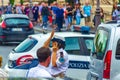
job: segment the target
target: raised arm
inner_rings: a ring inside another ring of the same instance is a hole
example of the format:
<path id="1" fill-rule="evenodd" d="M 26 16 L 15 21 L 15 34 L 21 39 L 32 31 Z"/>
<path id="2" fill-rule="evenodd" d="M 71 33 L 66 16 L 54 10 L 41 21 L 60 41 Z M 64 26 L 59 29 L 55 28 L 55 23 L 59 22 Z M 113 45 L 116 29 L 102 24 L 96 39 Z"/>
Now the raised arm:
<path id="1" fill-rule="evenodd" d="M 54 35 L 54 30 L 52 30 L 50 37 L 46 40 L 43 46 L 43 47 L 47 47 L 45 48 L 49 47 L 50 41 Z"/>
<path id="2" fill-rule="evenodd" d="M 52 58 L 51 56 L 52 60 L 52 66 L 57 67 L 56 61 L 57 59 L 57 55 L 58 47 L 58 43 L 56 42 L 53 44 L 52 51 L 53 49 L 52 54 Z"/>

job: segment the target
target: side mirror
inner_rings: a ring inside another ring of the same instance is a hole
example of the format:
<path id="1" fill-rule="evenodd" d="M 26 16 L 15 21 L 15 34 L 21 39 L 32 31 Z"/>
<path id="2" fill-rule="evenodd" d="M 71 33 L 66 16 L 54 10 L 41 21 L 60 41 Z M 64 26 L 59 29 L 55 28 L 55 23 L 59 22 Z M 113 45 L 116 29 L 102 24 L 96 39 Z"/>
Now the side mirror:
<path id="1" fill-rule="evenodd" d="M 97 52 L 92 52 L 92 57 L 96 58 L 97 56 Z"/>

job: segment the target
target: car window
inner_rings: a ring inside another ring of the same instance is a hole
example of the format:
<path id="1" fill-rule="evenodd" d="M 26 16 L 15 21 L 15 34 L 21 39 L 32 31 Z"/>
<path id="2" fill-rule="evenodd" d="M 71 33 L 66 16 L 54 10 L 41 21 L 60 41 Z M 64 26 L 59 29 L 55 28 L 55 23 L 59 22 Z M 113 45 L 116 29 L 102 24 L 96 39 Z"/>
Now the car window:
<path id="1" fill-rule="evenodd" d="M 106 46 L 107 48 L 108 36 L 108 32 L 104 30 L 101 29 L 97 31 L 94 41 L 95 49 L 96 53 L 98 54 L 96 55 L 98 59 L 103 59 L 105 52 Z"/>
<path id="2" fill-rule="evenodd" d="M 117 43 L 116 53 L 115 57 L 117 58 L 115 59 L 120 59 L 120 38 Z"/>
<path id="3" fill-rule="evenodd" d="M 66 46 L 65 49 L 68 53 L 69 54 L 80 55 L 80 51 L 79 38 L 73 37 L 68 38 L 70 37 L 66 38 L 65 37 L 65 42 Z"/>
<path id="4" fill-rule="evenodd" d="M 93 39 L 85 39 L 85 45 L 86 45 L 88 50 L 91 52 L 95 51 L 94 50 L 93 41 Z"/>
<path id="5" fill-rule="evenodd" d="M 22 52 L 26 52 L 30 50 L 36 45 L 38 41 L 36 39 L 30 38 L 28 38 L 24 40 L 21 44 L 17 46 L 14 50 L 16 53 Z"/>
<path id="6" fill-rule="evenodd" d="M 6 24 L 9 25 L 21 25 L 19 24 L 24 25 L 22 24 L 28 25 L 29 24 L 29 20 L 25 18 L 9 18 L 5 20 Z"/>

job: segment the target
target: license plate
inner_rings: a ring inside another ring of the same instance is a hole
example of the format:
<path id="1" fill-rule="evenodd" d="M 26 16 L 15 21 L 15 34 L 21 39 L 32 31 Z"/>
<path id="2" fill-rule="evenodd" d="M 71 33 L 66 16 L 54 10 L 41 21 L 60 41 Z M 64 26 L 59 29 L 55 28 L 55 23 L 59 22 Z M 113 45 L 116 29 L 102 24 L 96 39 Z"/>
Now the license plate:
<path id="1" fill-rule="evenodd" d="M 12 28 L 12 31 L 22 31 L 22 28 Z"/>

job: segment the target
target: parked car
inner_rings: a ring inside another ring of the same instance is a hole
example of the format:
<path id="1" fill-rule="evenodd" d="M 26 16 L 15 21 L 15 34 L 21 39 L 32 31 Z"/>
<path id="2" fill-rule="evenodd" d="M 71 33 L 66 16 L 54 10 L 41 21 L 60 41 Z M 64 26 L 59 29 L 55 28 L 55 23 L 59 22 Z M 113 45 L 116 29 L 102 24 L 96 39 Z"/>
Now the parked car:
<path id="1" fill-rule="evenodd" d="M 32 23 L 29 19 L 28 16 L 27 16 L 23 14 L 3 14 L 0 19 L 0 43 L 11 42 L 20 42 L 27 38 L 28 35 L 33 34 L 34 34 L 33 24 Z"/>
<path id="2" fill-rule="evenodd" d="M 92 52 L 91 57 L 90 68 L 87 76 L 87 80 L 119 80 L 120 78 L 120 64 L 119 66 L 120 62 L 120 23 L 119 23 L 120 21 L 109 21 L 109 22 L 99 25 L 99 28 L 98 26 L 97 31 L 95 35 L 94 42 L 95 52 Z"/>
<path id="3" fill-rule="evenodd" d="M 83 34 L 79 32 L 55 32 L 55 36 L 65 39 L 65 43 L 66 45 L 65 49 L 67 52 L 68 53 L 70 62 L 69 63 L 69 67 L 66 73 L 68 77 L 69 77 L 80 80 L 85 80 L 86 78 L 87 72 L 89 68 L 90 55 L 90 51 L 94 50 L 93 49 L 93 42 L 94 34 Z M 12 77 L 25 77 L 26 74 L 29 68 L 30 68 L 37 65 L 38 63 L 38 62 L 36 54 L 37 49 L 40 48 L 50 35 L 50 33 L 46 34 L 44 34 L 40 33 L 42 34 L 37 34 L 31 35 L 20 44 L 14 49 L 10 52 L 8 59 L 9 60 L 5 67 L 5 71 L 6 69 L 9 73 L 11 78 Z M 50 43 L 50 48 L 52 44 L 53 43 Z"/>

